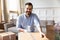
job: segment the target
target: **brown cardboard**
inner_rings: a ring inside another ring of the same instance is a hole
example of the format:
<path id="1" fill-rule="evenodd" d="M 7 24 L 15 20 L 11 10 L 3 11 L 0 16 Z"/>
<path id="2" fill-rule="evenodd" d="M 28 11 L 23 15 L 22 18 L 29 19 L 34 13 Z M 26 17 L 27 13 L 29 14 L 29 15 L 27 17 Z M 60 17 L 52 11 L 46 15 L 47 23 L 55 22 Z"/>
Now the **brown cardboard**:
<path id="1" fill-rule="evenodd" d="M 45 37 L 43 38 L 41 38 L 39 33 L 33 32 L 35 33 L 28 33 L 20 32 L 22 33 L 18 33 L 18 40 L 49 40 Z"/>
<path id="2" fill-rule="evenodd" d="M 12 32 L 6 32 L 9 36 L 10 40 L 16 40 L 16 34 Z"/>
<path id="3" fill-rule="evenodd" d="M 47 32 L 46 35 L 48 39 L 49 37 L 49 40 L 55 40 L 55 36 L 54 25 L 47 25 L 46 28 Z"/>
<path id="4" fill-rule="evenodd" d="M 12 32 L 3 32 L 5 33 L 0 33 L 0 40 L 16 40 L 16 34 Z"/>
<path id="5" fill-rule="evenodd" d="M 9 38 L 8 34 L 4 33 L 0 33 L 0 40 L 9 40 Z"/>
<path id="6" fill-rule="evenodd" d="M 4 32 L 4 30 L 2 29 L 0 29 L 0 33 Z"/>
<path id="7" fill-rule="evenodd" d="M 35 38 L 37 40 L 48 40 L 48 37 L 47 39 L 45 35 L 44 38 L 42 38 L 40 37 L 40 33 L 31 33 Z"/>

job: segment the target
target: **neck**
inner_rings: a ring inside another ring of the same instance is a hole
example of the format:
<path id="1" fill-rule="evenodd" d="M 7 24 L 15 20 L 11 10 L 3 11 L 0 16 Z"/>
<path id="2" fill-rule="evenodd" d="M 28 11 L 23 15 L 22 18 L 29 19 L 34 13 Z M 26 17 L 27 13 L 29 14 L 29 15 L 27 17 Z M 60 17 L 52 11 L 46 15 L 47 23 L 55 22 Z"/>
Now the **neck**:
<path id="1" fill-rule="evenodd" d="M 29 17 L 31 16 L 26 14 L 27 19 Z"/>

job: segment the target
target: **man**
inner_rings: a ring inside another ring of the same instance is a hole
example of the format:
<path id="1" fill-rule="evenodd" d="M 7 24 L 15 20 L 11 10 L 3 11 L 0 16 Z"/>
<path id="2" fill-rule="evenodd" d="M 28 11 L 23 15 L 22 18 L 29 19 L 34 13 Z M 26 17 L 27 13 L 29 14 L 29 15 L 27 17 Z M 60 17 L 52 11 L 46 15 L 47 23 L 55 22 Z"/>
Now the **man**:
<path id="1" fill-rule="evenodd" d="M 41 34 L 45 35 L 41 32 L 40 26 L 40 22 L 36 14 L 32 13 L 33 6 L 32 3 L 29 2 L 25 4 L 25 13 L 22 14 L 18 17 L 16 26 L 17 26 L 19 32 L 35 32 L 35 26 L 37 28 L 40 33 Z"/>

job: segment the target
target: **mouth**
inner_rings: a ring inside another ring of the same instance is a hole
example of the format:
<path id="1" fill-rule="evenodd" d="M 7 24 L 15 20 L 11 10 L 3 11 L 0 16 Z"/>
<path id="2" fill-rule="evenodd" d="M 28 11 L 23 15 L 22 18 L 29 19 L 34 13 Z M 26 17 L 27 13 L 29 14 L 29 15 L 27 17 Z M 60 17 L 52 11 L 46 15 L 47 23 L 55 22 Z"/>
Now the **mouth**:
<path id="1" fill-rule="evenodd" d="M 25 11 L 29 13 L 31 12 L 29 11 Z"/>
<path id="2" fill-rule="evenodd" d="M 30 16 L 31 12 L 26 12 L 28 16 L 29 14 Z"/>
<path id="3" fill-rule="evenodd" d="M 32 12 L 28 11 L 26 13 L 30 14 Z"/>

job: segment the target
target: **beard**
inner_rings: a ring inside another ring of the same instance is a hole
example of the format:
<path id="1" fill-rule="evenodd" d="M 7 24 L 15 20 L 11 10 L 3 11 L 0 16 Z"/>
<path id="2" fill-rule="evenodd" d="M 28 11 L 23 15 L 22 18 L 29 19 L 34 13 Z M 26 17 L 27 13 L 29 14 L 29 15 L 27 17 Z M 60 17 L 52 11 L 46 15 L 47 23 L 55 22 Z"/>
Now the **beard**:
<path id="1" fill-rule="evenodd" d="M 28 11 L 26 11 L 27 15 L 29 15 L 30 16 L 32 12 Z"/>

